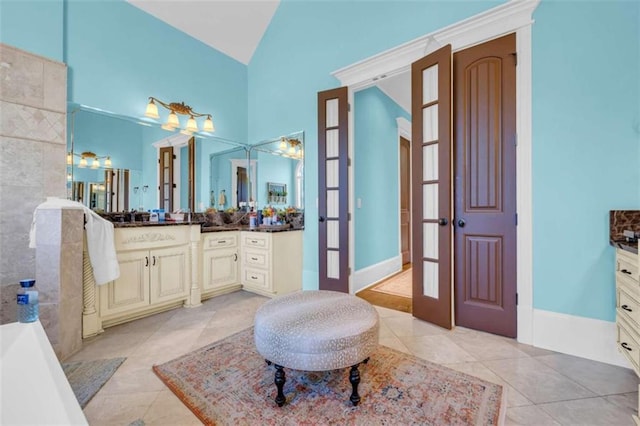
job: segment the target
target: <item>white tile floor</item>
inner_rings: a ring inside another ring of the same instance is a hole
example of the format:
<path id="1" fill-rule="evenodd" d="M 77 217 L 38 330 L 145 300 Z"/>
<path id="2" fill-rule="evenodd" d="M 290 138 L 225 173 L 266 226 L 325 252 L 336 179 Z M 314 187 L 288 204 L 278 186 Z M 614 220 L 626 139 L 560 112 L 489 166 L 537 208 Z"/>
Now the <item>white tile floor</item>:
<path id="1" fill-rule="evenodd" d="M 461 328 L 449 331 L 415 319 L 409 314 L 378 307 L 381 319 L 380 343 L 393 348 L 502 385 L 507 389 L 507 425 L 633 425 L 632 415 L 637 408 L 638 380 L 632 370 L 617 367 L 523 345 L 511 339 Z M 181 308 L 107 329 L 102 335 L 86 340 L 82 350 L 66 361 L 101 359 L 120 356 L 128 358 L 84 410 L 90 425 L 126 425 L 141 419 L 145 425 L 198 425 L 199 421 L 152 372 L 151 367 L 218 340 L 252 325 L 255 310 L 268 299 L 241 291 L 211 299 L 196 308 Z"/>

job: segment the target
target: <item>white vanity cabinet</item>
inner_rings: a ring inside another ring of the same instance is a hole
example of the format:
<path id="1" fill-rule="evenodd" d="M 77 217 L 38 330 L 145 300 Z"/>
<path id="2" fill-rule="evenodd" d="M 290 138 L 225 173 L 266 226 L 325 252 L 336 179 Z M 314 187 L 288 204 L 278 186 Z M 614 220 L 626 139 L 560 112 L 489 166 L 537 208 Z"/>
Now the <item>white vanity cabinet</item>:
<path id="1" fill-rule="evenodd" d="M 272 297 L 278 295 L 294 292 L 302 289 L 302 231 L 268 232 L 241 231 L 241 257 L 242 261 L 241 274 L 241 281 L 245 290 Z"/>
<path id="2" fill-rule="evenodd" d="M 226 231 L 222 232 L 202 233 L 202 277 L 201 281 L 202 285 L 202 299 L 206 298 L 240 289 L 239 268 L 240 263 L 239 254 L 239 245 L 240 231 Z"/>
<path id="3" fill-rule="evenodd" d="M 104 327 L 115 325 L 175 307 L 182 306 L 197 306 L 200 302 L 200 289 L 197 272 L 200 237 L 200 225 L 167 225 L 114 228 L 114 242 L 120 269 L 120 276 L 114 281 L 98 286 L 94 283 L 89 260 L 85 255 L 83 290 L 83 337 L 87 337 L 100 333 Z"/>
<path id="4" fill-rule="evenodd" d="M 636 374 L 640 376 L 640 259 L 640 255 L 616 248 L 616 318 L 618 350 L 629 360 Z M 640 420 L 637 415 L 633 417 L 637 425 L 640 425 Z"/>

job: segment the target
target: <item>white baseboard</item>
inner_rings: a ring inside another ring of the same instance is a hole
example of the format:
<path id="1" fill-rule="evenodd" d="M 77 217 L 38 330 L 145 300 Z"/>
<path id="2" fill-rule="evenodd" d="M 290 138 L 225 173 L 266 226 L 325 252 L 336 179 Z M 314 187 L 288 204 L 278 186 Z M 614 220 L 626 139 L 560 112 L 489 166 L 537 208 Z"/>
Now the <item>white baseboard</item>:
<path id="1" fill-rule="evenodd" d="M 402 270 L 402 260 L 401 256 L 397 256 L 371 266 L 355 271 L 352 278 L 352 294 L 353 294 L 378 282 Z"/>
<path id="2" fill-rule="evenodd" d="M 534 309 L 533 314 L 533 346 L 619 366 L 631 368 L 630 363 L 618 352 L 616 340 L 616 323 L 612 322 Z"/>

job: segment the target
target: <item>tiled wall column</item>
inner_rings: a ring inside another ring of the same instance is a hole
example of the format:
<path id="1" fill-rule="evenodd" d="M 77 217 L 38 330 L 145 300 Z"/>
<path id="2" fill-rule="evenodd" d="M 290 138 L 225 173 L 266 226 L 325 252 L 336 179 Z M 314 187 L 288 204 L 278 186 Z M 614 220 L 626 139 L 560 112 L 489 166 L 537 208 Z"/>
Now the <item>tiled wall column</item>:
<path id="1" fill-rule="evenodd" d="M 59 359 L 64 359 L 79 350 L 82 344 L 82 329 L 83 287 L 82 278 L 83 256 L 84 214 L 83 209 L 56 208 L 46 209 L 37 209 L 36 218 L 36 287 L 39 291 L 40 311 L 40 320 Z"/>
<path id="2" fill-rule="evenodd" d="M 28 248 L 29 232 L 34 209 L 49 196 L 66 197 L 66 110 L 67 70 L 65 64 L 47 59 L 0 43 L 0 299 L 2 303 L 0 323 L 16 321 L 15 298 L 19 280 L 35 276 L 35 250 Z"/>

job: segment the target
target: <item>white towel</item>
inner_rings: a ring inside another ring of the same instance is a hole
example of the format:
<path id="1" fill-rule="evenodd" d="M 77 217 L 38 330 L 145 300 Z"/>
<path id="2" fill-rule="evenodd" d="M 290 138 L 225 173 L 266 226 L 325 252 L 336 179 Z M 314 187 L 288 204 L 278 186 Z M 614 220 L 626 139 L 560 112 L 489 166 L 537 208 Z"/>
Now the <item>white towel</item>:
<path id="1" fill-rule="evenodd" d="M 30 233 L 30 239 L 29 248 L 36 248 L 36 213 L 38 209 L 75 208 L 82 208 L 85 214 L 86 224 L 87 245 L 90 260 L 93 270 L 94 278 L 97 285 L 105 284 L 118 278 L 120 274 L 119 266 L 115 249 L 114 238 L 114 228 L 111 222 L 103 218 L 83 204 L 74 201 L 53 197 L 47 197 L 47 201 L 37 206 L 33 214 L 33 218 Z"/>

